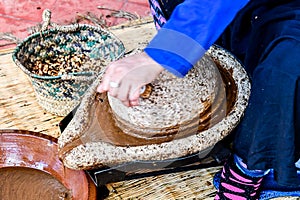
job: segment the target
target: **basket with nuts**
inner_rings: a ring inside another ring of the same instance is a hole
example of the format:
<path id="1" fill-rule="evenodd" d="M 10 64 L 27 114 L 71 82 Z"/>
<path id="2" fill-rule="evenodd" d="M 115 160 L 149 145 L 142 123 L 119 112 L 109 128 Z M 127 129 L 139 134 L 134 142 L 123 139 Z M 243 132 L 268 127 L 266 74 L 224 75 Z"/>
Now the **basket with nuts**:
<path id="1" fill-rule="evenodd" d="M 31 72 L 40 76 L 57 76 L 70 73 L 74 73 L 84 71 L 88 71 L 89 69 L 88 65 L 83 65 L 85 62 L 89 60 L 89 57 L 84 54 L 69 54 L 67 55 L 57 55 L 44 60 L 33 58 L 31 62 L 28 62 L 28 68 Z"/>
<path id="2" fill-rule="evenodd" d="M 115 36 L 110 32 L 99 27 L 85 24 L 71 24 L 73 25 L 58 26 L 35 33 L 31 35 L 21 42 L 16 48 L 13 54 L 13 60 L 18 67 L 30 77 L 33 87 L 35 91 L 38 103 L 48 112 L 61 116 L 65 116 L 70 112 L 80 103 L 81 97 L 100 72 L 104 70 L 108 63 L 123 56 L 125 51 L 123 43 Z"/>

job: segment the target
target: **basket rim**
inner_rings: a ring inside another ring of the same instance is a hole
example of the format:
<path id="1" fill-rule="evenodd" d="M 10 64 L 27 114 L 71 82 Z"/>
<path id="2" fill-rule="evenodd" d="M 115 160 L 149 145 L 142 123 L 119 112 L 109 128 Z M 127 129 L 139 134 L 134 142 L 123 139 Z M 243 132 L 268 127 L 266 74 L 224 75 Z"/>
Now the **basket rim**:
<path id="1" fill-rule="evenodd" d="M 46 80 L 52 80 L 59 79 L 63 79 L 63 77 L 68 76 L 74 77 L 79 76 L 91 76 L 91 77 L 95 75 L 95 73 L 93 72 L 88 72 L 90 71 L 84 72 L 86 71 L 81 72 L 77 72 L 73 73 L 64 74 L 56 76 L 40 76 L 33 73 L 28 70 L 30 72 L 30 76 L 33 78 L 41 79 Z"/>
<path id="2" fill-rule="evenodd" d="M 88 76 L 93 74 L 93 72 L 80 72 L 70 73 L 54 76 L 41 76 L 33 73 L 28 70 L 20 61 L 17 57 L 17 53 L 19 53 L 21 47 L 29 41 L 34 38 L 42 37 L 42 36 L 51 33 L 49 34 L 56 32 L 73 32 L 84 28 L 88 28 L 96 30 L 96 31 L 105 33 L 111 36 L 118 44 L 122 49 L 121 53 L 114 59 L 117 60 L 124 55 L 126 51 L 125 47 L 123 43 L 116 35 L 109 31 L 100 27 L 88 24 L 81 24 L 77 23 L 79 24 L 72 24 L 56 27 L 49 28 L 44 31 L 37 32 L 30 35 L 25 38 L 18 44 L 17 45 L 13 51 L 12 56 L 12 58 L 16 65 L 22 69 L 26 74 L 34 78 L 41 79 L 45 79 L 49 80 L 60 79 L 64 76 L 66 75 L 77 76 L 79 75 Z"/>

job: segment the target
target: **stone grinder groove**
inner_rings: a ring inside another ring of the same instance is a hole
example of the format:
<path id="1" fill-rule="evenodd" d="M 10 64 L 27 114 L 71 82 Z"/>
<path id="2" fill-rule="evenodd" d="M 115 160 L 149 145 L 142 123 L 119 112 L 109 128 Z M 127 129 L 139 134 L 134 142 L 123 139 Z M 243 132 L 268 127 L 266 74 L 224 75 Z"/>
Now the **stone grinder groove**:
<path id="1" fill-rule="evenodd" d="M 203 105 L 197 108 L 199 112 L 185 118 L 181 116 L 180 120 L 185 125 L 171 124 L 176 115 L 181 113 L 183 109 L 178 109 L 179 113 L 169 113 L 169 117 L 161 113 L 164 118 L 160 123 L 140 124 L 148 120 L 140 120 L 141 113 L 145 113 L 145 110 L 139 111 L 126 110 L 114 99 L 105 94 L 98 95 L 95 90 L 101 78 L 100 76 L 89 89 L 78 108 L 68 115 L 60 124 L 62 134 L 58 140 L 60 157 L 66 166 L 73 169 L 85 169 L 98 186 L 111 182 L 123 180 L 130 178 L 160 173 L 166 173 L 178 170 L 187 170 L 191 168 L 208 166 L 204 163 L 208 158 L 210 164 L 216 164 L 222 161 L 223 151 L 219 150 L 220 141 L 226 139 L 239 122 L 247 105 L 250 93 L 250 84 L 248 76 L 239 61 L 227 51 L 220 47 L 212 46 L 207 53 L 217 66 L 215 74 L 220 74 L 205 86 L 211 88 L 207 94 L 207 98 L 202 99 Z M 150 97 L 141 101 L 141 107 L 150 105 L 151 96 L 155 93 L 151 93 Z M 203 76 L 203 67 L 196 77 Z M 152 112 L 153 104 L 146 111 Z M 155 92 L 156 82 L 152 83 Z M 212 80 L 208 74 L 206 80 Z M 196 92 L 192 88 L 188 93 Z M 181 99 L 182 104 L 196 101 L 185 102 Z M 138 118 L 136 112 L 141 112 Z M 174 89 L 181 89 L 177 85 Z M 198 101 L 200 105 L 202 95 Z M 216 159 L 209 159 L 217 155 Z M 193 104 L 192 109 L 198 106 Z M 156 119 L 161 121 L 161 116 Z M 165 105 L 161 103 L 158 107 Z M 195 73 L 190 76 L 195 77 Z M 199 79 L 194 82 L 199 83 Z M 182 93 L 177 93 L 185 97 Z M 135 127 L 131 124 L 139 125 Z M 163 128 L 159 127 L 163 123 Z M 225 151 L 225 156 L 229 153 Z M 210 105 L 205 104 L 208 101 Z M 169 91 L 170 95 L 174 94 Z"/>

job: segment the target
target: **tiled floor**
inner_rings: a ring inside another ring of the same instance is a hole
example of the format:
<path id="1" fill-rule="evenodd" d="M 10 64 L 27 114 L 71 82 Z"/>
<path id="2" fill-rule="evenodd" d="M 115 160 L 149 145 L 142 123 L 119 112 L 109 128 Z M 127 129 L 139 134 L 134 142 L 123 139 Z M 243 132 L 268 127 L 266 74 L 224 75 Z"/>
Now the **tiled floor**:
<path id="1" fill-rule="evenodd" d="M 148 16 L 150 15 L 148 1 L 146 0 L 0 0 L 0 49 L 7 48 L 11 42 L 7 42 L 7 37 L 14 36 L 20 39 L 22 39 L 29 35 L 29 28 L 35 26 L 41 22 L 42 22 L 42 12 L 46 9 L 50 9 L 52 13 L 51 21 L 60 24 L 69 24 L 73 22 L 80 21 L 87 18 L 91 18 L 108 26 L 115 25 L 131 18 Z"/>

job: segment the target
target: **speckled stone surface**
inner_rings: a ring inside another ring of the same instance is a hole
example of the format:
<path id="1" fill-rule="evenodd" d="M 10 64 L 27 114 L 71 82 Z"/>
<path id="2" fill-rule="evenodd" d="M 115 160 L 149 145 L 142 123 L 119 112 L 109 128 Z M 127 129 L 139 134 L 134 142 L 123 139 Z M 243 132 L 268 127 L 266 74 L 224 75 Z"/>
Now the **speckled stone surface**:
<path id="1" fill-rule="evenodd" d="M 108 95 L 108 100 L 116 119 L 117 123 L 122 130 L 128 134 L 132 134 L 138 137 L 152 137 L 157 134 L 161 135 L 184 128 L 183 126 L 190 126 L 189 122 L 194 121 L 198 124 L 199 115 L 204 112 L 214 100 L 218 93 L 217 89 L 222 78 L 218 69 L 213 60 L 206 54 L 189 72 L 184 78 L 179 78 L 168 72 L 164 71 L 151 83 L 152 87 L 152 91 L 148 98 L 140 98 L 140 106 L 129 107 L 125 106 L 122 102 L 115 98 Z"/>
<path id="2" fill-rule="evenodd" d="M 186 137 L 156 144 L 131 146 L 117 146 L 107 142 L 99 141 L 83 141 L 82 136 L 88 128 L 90 124 L 91 109 L 96 95 L 96 88 L 101 80 L 101 75 L 93 84 L 83 98 L 82 102 L 73 118 L 67 127 L 58 139 L 60 151 L 60 156 L 65 165 L 70 168 L 77 169 L 90 169 L 99 167 L 104 165 L 109 166 L 137 160 L 160 160 L 176 158 L 194 153 L 205 151 L 229 134 L 232 130 L 239 122 L 247 105 L 250 94 L 250 84 L 248 76 L 240 63 L 228 51 L 216 46 L 212 46 L 207 53 L 207 54 L 226 71 L 230 74 L 236 86 L 236 98 L 230 110 L 219 122 L 205 130 L 197 132 Z M 73 143 L 79 140 L 79 143 Z M 66 151 L 66 145 L 68 148 Z"/>

